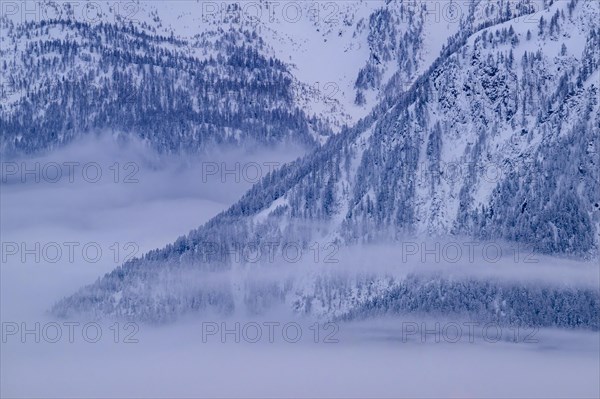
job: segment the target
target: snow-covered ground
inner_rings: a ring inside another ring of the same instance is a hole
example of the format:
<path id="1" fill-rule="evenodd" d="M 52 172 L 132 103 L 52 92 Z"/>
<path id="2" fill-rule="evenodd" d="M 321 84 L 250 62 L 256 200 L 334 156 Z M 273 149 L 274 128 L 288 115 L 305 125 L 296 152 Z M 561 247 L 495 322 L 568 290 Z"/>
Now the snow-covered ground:
<path id="1" fill-rule="evenodd" d="M 252 182 L 249 170 L 237 180 L 235 174 L 222 176 L 214 170 L 215 160 L 192 160 L 164 166 L 161 159 L 134 146 L 124 150 L 106 143 L 90 142 L 68 148 L 49 157 L 25 161 L 29 170 L 39 161 L 40 183 L 35 183 L 35 174 L 17 175 L 1 185 L 2 243 L 18 243 L 18 254 L 10 255 L 14 248 L 4 247 L 1 268 L 1 302 L 2 335 L 0 395 L 8 397 L 383 397 L 599 397 L 599 332 L 520 329 L 501 331 L 475 326 L 472 331 L 461 321 L 405 318 L 329 324 L 294 318 L 288 313 L 218 319 L 205 315 L 162 327 L 104 320 L 96 326 L 93 320 L 57 321 L 46 313 L 52 303 L 113 269 L 131 254 L 138 254 L 173 241 L 176 236 L 204 222 L 234 202 Z M 244 164 L 288 161 L 298 154 L 293 151 L 280 151 L 276 153 L 220 156 L 217 166 L 235 169 L 235 162 Z M 84 175 L 78 170 L 55 183 L 52 162 L 89 162 L 93 159 L 100 167 L 104 175 L 96 184 L 94 165 Z M 35 333 L 22 333 L 34 329 L 39 322 L 38 343 Z M 460 327 L 461 337 L 456 343 L 456 325 Z M 23 253 L 21 243 L 34 252 Z M 239 330 L 239 343 L 235 334 L 223 332 Z M 94 249 L 101 248 L 102 256 L 98 257 Z M 56 246 L 63 252 L 57 260 Z M 115 161 L 120 174 L 115 178 Z M 70 260 L 69 245 L 74 247 Z M 81 251 L 87 243 L 89 252 Z"/>

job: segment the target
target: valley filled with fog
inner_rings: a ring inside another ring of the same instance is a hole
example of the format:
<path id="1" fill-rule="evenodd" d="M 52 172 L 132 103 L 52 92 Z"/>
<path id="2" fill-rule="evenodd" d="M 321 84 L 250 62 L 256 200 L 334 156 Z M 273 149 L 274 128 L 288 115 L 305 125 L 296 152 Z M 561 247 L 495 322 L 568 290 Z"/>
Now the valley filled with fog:
<path id="1" fill-rule="evenodd" d="M 487 397 L 600 398 L 600 3 L 596 0 L 469 0 L 465 2 L 414 0 L 293 1 L 16 1 L 0 3 L 0 397 Z"/>
<path id="2" fill-rule="evenodd" d="M 414 315 L 347 320 L 303 316 L 275 306 L 258 315 L 238 310 L 228 314 L 191 314 L 169 324 L 87 319 L 60 319 L 48 312 L 53 303 L 104 275 L 130 258 L 172 242 L 180 233 L 197 227 L 235 202 L 254 182 L 256 165 L 278 166 L 303 154 L 299 148 L 249 153 L 235 152 L 173 161 L 137 143 L 124 144 L 105 139 L 80 142 L 46 157 L 14 159 L 19 172 L 4 171 L 1 198 L 3 255 L 1 274 L 2 354 L 2 397 L 109 397 L 140 396 L 213 397 L 334 396 L 357 397 L 505 396 L 583 397 L 598 396 L 598 331 L 469 324 L 469 318 L 436 318 Z M 363 272 L 398 275 L 423 271 L 538 281 L 597 289 L 597 270 L 590 263 L 523 253 L 517 260 L 511 251 L 494 264 L 482 260 L 479 252 L 453 263 L 449 259 L 421 258 L 412 244 L 403 248 L 377 245 L 335 251 L 331 263 L 315 263 L 313 253 L 295 264 L 269 265 L 257 279 L 278 278 L 278 273 L 302 278 L 325 269 L 357 274 Z M 65 172 L 58 181 L 54 165 L 73 164 L 71 174 Z M 256 270 L 233 270 L 229 272 L 252 276 Z M 97 163 L 82 173 L 78 169 L 91 162 Z M 22 175 L 25 166 L 34 173 Z"/>

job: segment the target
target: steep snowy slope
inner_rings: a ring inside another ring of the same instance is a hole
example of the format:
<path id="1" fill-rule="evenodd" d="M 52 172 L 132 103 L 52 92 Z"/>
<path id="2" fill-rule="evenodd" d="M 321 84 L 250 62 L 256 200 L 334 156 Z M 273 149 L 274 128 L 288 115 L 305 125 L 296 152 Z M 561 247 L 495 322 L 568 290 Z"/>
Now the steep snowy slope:
<path id="1" fill-rule="evenodd" d="M 251 143 L 269 144 L 287 141 L 310 145 L 323 143 L 333 133 L 363 117 L 386 96 L 385 86 L 393 80 L 394 92 L 404 92 L 439 53 L 447 36 L 457 33 L 460 18 L 447 20 L 446 11 L 421 0 L 341 2 L 214 2 L 182 1 L 100 2 L 62 3 L 43 1 L 28 6 L 15 4 L 2 8 L 0 46 L 3 62 L 0 67 L 2 151 L 30 152 L 55 147 L 87 132 L 135 133 L 160 150 L 202 149 L 213 144 L 247 145 Z M 435 36 L 440 20 L 443 33 Z"/>
<path id="2" fill-rule="evenodd" d="M 54 311 L 62 315 L 81 311 L 95 314 L 161 320 L 187 311 L 214 308 L 226 312 L 244 305 L 253 310 L 271 302 L 282 302 L 299 311 L 335 316 L 380 307 L 401 311 L 436 308 L 418 301 L 453 292 L 451 309 L 485 319 L 513 322 L 506 314 L 524 314 L 520 322 L 541 325 L 597 327 L 598 287 L 572 293 L 576 308 L 546 300 L 567 295 L 557 286 L 542 288 L 520 282 L 467 282 L 461 284 L 433 278 L 433 292 L 424 280 L 336 279 L 318 285 L 319 277 L 261 285 L 218 278 L 210 284 L 194 273 L 245 268 L 235 246 L 267 246 L 283 264 L 282 255 L 291 242 L 307 250 L 315 243 L 353 244 L 381 240 L 395 243 L 409 237 L 459 236 L 516 242 L 549 254 L 567 254 L 584 257 L 597 255 L 599 240 L 599 77 L 600 4 L 595 1 L 576 1 L 548 2 L 532 24 L 508 11 L 497 23 L 476 21 L 476 5 L 461 21 L 461 32 L 452 37 L 442 53 L 407 91 L 394 91 L 394 79 L 385 90 L 389 94 L 373 112 L 353 127 L 333 137 L 318 151 L 265 177 L 233 207 L 175 243 L 127 263 L 99 281 L 57 304 Z M 496 300 L 484 309 L 472 290 L 483 290 Z M 412 301 L 396 300 L 403 291 Z M 509 298 L 512 291 L 523 293 L 519 298 Z M 310 303 L 321 302 L 318 312 Z M 543 315 L 536 313 L 544 305 Z"/>
<path id="3" fill-rule="evenodd" d="M 322 150 L 267 178 L 251 191 L 223 217 L 247 217 L 260 224 L 269 224 L 285 237 L 293 221 L 319 220 L 331 237 L 346 241 L 369 240 L 378 234 L 389 237 L 404 233 L 435 234 L 463 234 L 489 238 L 501 238 L 530 243 L 540 251 L 585 254 L 597 247 L 598 138 L 598 62 L 597 3 L 581 2 L 574 6 L 557 2 L 541 14 L 540 18 L 557 21 L 555 27 L 540 30 L 537 26 L 507 22 L 471 35 L 461 48 L 442 57 L 419 79 L 410 92 L 396 96 L 393 107 L 381 112 L 382 106 L 355 127 L 334 138 Z M 557 229 L 556 235 L 544 230 L 553 226 Z"/>

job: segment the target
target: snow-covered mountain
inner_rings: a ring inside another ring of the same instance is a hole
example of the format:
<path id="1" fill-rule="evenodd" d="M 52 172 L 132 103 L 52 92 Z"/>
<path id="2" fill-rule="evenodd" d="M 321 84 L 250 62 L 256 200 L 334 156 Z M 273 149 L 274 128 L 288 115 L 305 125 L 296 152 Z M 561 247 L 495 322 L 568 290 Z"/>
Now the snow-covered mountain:
<path id="1" fill-rule="evenodd" d="M 160 151 L 176 151 L 184 149 L 202 149 L 212 144 L 267 144 L 288 141 L 310 145 L 315 143 L 314 131 L 328 133 L 327 125 L 314 117 L 310 117 L 295 105 L 293 91 L 293 78 L 286 66 L 276 59 L 263 55 L 251 32 L 232 28 L 223 31 L 217 36 L 201 35 L 194 43 L 205 51 L 202 57 L 193 55 L 188 42 L 176 38 L 151 34 L 132 26 L 99 23 L 93 24 L 65 19 L 14 25 L 3 20 L 3 37 L 8 44 L 3 52 L 3 72 L 11 90 L 2 105 L 3 150 L 27 152 L 53 148 L 86 133 L 106 131 L 123 134 L 136 134 Z"/>
<path id="2" fill-rule="evenodd" d="M 600 242 L 600 114 L 599 110 L 600 62 L 600 4 L 595 0 L 533 2 L 525 1 L 473 1 L 455 23 L 420 24 L 431 14 L 407 17 L 408 30 L 385 29 L 402 19 L 403 2 L 392 2 L 369 16 L 367 41 L 373 44 L 355 82 L 353 100 L 363 105 L 375 91 L 381 95 L 372 111 L 350 128 L 344 128 L 311 154 L 268 175 L 231 208 L 172 244 L 129 262 L 55 306 L 54 311 L 61 315 L 84 311 L 91 314 L 161 320 L 184 312 L 212 308 L 228 312 L 244 304 L 252 310 L 272 302 L 289 304 L 297 311 L 336 317 L 381 309 L 451 311 L 502 322 L 519 313 L 520 322 L 541 325 L 597 327 L 598 289 L 568 293 L 558 285 L 542 288 L 518 282 L 465 281 L 457 283 L 444 277 L 395 279 L 329 280 L 315 289 L 319 277 L 262 285 L 216 278 L 210 285 L 194 273 L 243 269 L 245 262 L 235 259 L 235 244 L 267 245 L 277 253 L 291 242 L 307 250 L 314 242 L 348 246 L 382 241 L 396 244 L 409 237 L 461 237 L 517 243 L 532 246 L 538 253 L 596 257 Z M 449 37 L 436 58 L 430 55 L 441 34 Z M 427 306 L 417 298 L 446 303 L 447 307 Z M 568 298 L 572 306 L 548 298 Z M 483 296 L 471 295 L 474 291 L 487 293 Z M 401 299 L 402 292 L 413 300 Z M 321 303 L 318 313 L 313 303 Z"/>
<path id="3" fill-rule="evenodd" d="M 0 112 L 3 152 L 32 152 L 54 148 L 86 133 L 107 131 L 117 135 L 136 134 L 161 151 L 196 150 L 212 145 L 272 144 L 287 141 L 308 145 L 321 144 L 333 133 L 363 116 L 383 97 L 382 87 L 393 77 L 402 83 L 400 90 L 405 90 L 418 73 L 441 48 L 443 42 L 426 34 L 426 3 L 405 1 L 391 2 L 378 1 L 276 4 L 268 1 L 250 3 L 182 1 L 168 2 L 83 2 L 79 3 L 43 1 L 5 7 L 0 20 L 2 101 Z M 450 33 L 457 29 L 457 24 L 450 24 Z"/>

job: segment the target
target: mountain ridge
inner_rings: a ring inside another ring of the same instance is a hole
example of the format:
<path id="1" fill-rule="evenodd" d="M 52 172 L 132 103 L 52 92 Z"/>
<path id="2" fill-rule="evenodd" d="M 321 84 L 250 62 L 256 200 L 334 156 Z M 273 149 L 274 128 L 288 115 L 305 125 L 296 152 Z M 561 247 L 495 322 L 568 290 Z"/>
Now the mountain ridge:
<path id="1" fill-rule="evenodd" d="M 268 175 L 231 208 L 163 249 L 151 251 L 141 258 L 130 261 L 102 279 L 56 305 L 55 311 L 60 314 L 84 310 L 104 314 L 136 317 L 136 306 L 143 306 L 145 314 L 152 315 L 152 309 L 165 304 L 153 296 L 150 286 L 161 287 L 161 276 L 179 270 L 228 270 L 236 266 L 229 251 L 234 243 L 277 243 L 277 248 L 294 241 L 305 249 L 314 242 L 353 244 L 400 240 L 404 237 L 467 237 L 485 240 L 503 240 L 531 246 L 539 253 L 585 257 L 597 257 L 600 228 L 598 155 L 600 120 L 598 96 L 598 56 L 593 50 L 600 34 L 597 22 L 598 4 L 590 1 L 552 2 L 542 13 L 539 26 L 519 25 L 506 21 L 483 28 L 457 41 L 406 91 L 387 98 L 371 114 L 335 136 L 315 152 Z M 208 292 L 202 303 L 219 304 L 217 298 L 229 298 L 228 289 Z M 173 298 L 174 313 L 198 308 L 188 300 Z M 226 249 L 217 258 L 204 244 L 214 242 Z M 450 164 L 462 166 L 459 176 L 445 174 Z M 131 296 L 115 302 L 111 296 L 113 292 L 128 292 Z M 504 172 L 498 177 L 490 178 L 488 165 Z M 288 290 L 263 293 L 278 299 Z M 223 299 L 226 309 L 235 308 L 235 300 Z M 142 297 L 129 291 L 135 287 L 142 287 Z M 585 37 L 583 49 L 576 44 Z M 312 285 L 298 287 L 301 292 Z"/>

